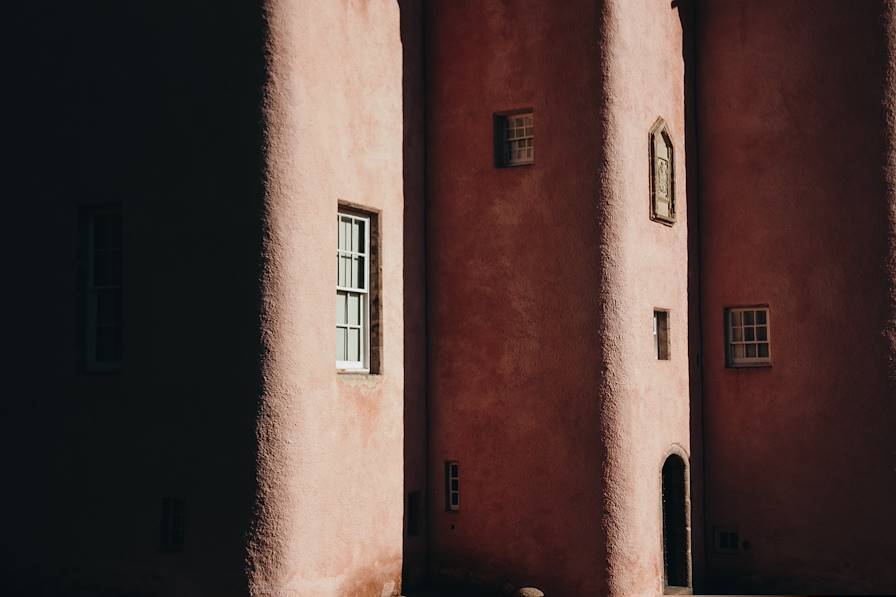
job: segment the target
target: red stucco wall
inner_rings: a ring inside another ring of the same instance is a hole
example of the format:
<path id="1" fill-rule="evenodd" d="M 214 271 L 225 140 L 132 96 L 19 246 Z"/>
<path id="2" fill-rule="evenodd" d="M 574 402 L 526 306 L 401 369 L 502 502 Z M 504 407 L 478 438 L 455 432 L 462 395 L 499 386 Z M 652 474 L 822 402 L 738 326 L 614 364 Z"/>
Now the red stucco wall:
<path id="1" fill-rule="evenodd" d="M 698 46 L 702 227 L 707 526 L 736 527 L 745 546 L 734 556 L 709 552 L 709 588 L 716 590 L 807 592 L 896 592 L 896 476 L 894 470 L 893 299 L 892 225 L 893 197 L 885 185 L 886 140 L 893 135 L 892 121 L 885 121 L 884 99 L 892 103 L 892 89 L 883 83 L 890 63 L 882 2 L 753 2 L 715 1 L 702 3 Z M 723 308 L 760 303 L 769 304 L 773 363 L 770 368 L 726 369 L 724 358 Z"/>
<path id="2" fill-rule="evenodd" d="M 399 5 L 395 2 L 271 0 L 267 5 L 269 24 L 269 80 L 266 99 L 267 163 L 262 329 L 264 338 L 263 391 L 258 428 L 258 514 L 250 551 L 252 595 L 387 596 L 401 592 L 403 487 L 403 173 L 402 54 Z M 334 260 L 337 208 L 340 201 L 378 212 L 380 236 L 382 366 L 377 375 L 338 374 L 334 363 Z"/>
<path id="3" fill-rule="evenodd" d="M 562 10 L 541 2 L 435 2 L 427 17 L 427 168 L 431 342 L 431 559 L 435 575 L 493 582 L 534 583 L 553 595 L 596 595 L 604 592 L 661 591 L 660 471 L 665 455 L 675 446 L 688 453 L 686 210 L 681 27 L 676 9 L 652 3 L 581 3 Z M 679 221 L 672 229 L 648 220 L 647 133 L 657 117 L 664 116 L 676 141 Z M 492 114 L 528 106 L 535 110 L 535 165 L 502 169 L 494 167 Z M 653 306 L 672 309 L 672 361 L 660 362 L 653 357 L 652 324 Z M 461 512 L 445 512 L 444 461 L 459 460 L 461 469 Z M 608 527 L 611 533 L 609 577 L 605 550 Z"/>
<path id="4" fill-rule="evenodd" d="M 427 109 L 428 277 L 430 292 L 430 521 L 431 569 L 436 576 L 536 584 L 553 595 L 593 595 L 601 581 L 600 476 L 596 360 L 597 216 L 599 135 L 596 6 L 586 1 L 561 12 L 544 2 L 429 2 L 427 6 Z M 493 113 L 527 107 L 535 109 L 535 165 L 497 169 L 494 162 Z M 444 461 L 459 460 L 461 473 L 461 511 L 445 512 Z"/>

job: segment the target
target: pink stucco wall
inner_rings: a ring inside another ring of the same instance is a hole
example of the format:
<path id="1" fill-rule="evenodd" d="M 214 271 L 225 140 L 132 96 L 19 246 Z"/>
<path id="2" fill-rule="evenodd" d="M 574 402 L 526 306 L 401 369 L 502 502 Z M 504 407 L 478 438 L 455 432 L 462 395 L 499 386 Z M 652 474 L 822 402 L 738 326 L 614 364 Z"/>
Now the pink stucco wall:
<path id="1" fill-rule="evenodd" d="M 699 44 L 699 92 L 705 390 L 706 518 L 709 533 L 714 526 L 737 528 L 744 544 L 738 554 L 709 553 L 709 588 L 717 591 L 896 592 L 896 477 L 894 473 L 893 278 L 893 192 L 884 173 L 894 129 L 883 108 L 893 104 L 892 83 L 884 84 L 888 66 L 892 70 L 892 21 L 884 21 L 884 2 L 755 2 L 716 1 L 701 3 Z M 733 369 L 725 367 L 723 308 L 764 303 L 770 305 L 771 368 Z"/>
<path id="2" fill-rule="evenodd" d="M 262 320 L 264 342 L 263 391 L 258 430 L 258 514 L 250 552 L 252 595 L 345 596 L 397 595 L 400 591 L 402 551 L 403 433 L 403 300 L 402 54 L 399 5 L 392 1 L 311 2 L 296 0 L 272 0 L 266 5 L 269 22 L 269 81 L 266 98 L 267 162 L 266 230 Z M 380 229 L 382 364 L 379 375 L 338 374 L 334 363 L 334 259 L 337 207 L 343 201 L 377 213 Z"/>
<path id="3" fill-rule="evenodd" d="M 606 455 L 604 465 L 608 583 L 606 589 L 608 595 L 654 595 L 663 593 L 662 513 L 660 473 L 665 457 L 674 451 L 688 461 L 690 454 L 687 243 L 688 237 L 685 136 L 684 69 L 682 23 L 677 8 L 666 3 L 627 0 L 607 2 L 604 7 L 604 46 L 602 61 L 606 82 L 602 98 L 604 153 L 600 195 L 604 227 L 601 242 L 602 267 L 600 308 L 604 318 L 600 334 L 603 349 L 601 364 L 606 373 L 601 388 L 601 431 Z M 676 222 L 671 228 L 649 220 L 648 131 L 658 116 L 665 120 L 675 146 Z M 652 338 L 653 307 L 670 309 L 671 360 L 655 361 Z"/>

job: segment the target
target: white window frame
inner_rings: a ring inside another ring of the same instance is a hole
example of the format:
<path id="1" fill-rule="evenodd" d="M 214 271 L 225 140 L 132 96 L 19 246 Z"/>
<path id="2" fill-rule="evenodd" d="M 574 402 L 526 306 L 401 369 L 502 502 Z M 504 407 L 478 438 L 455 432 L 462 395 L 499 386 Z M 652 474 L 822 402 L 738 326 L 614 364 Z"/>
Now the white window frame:
<path id="1" fill-rule="evenodd" d="M 501 126 L 501 153 L 503 166 L 513 166 L 526 165 L 534 163 L 534 112 L 530 110 L 511 113 L 507 113 L 499 115 Z M 530 155 L 519 157 L 514 157 L 516 143 L 529 142 Z M 523 135 L 511 137 L 511 130 L 517 128 L 510 123 L 517 118 L 524 118 Z M 527 129 L 531 130 L 529 134 L 525 133 Z"/>
<path id="2" fill-rule="evenodd" d="M 446 484 L 446 507 L 447 511 L 460 511 L 460 495 L 459 472 L 459 465 L 458 461 L 447 461 L 445 466 Z"/>
<path id="3" fill-rule="evenodd" d="M 96 284 L 96 267 L 97 258 L 96 235 L 96 219 L 103 216 L 117 215 L 120 223 L 122 218 L 121 208 L 116 207 L 104 207 L 91 210 L 87 215 L 86 229 L 86 265 L 84 337 L 84 347 L 85 351 L 84 366 L 87 372 L 114 372 L 120 370 L 123 350 L 121 334 L 122 321 L 118 321 L 115 325 L 101 325 L 99 321 L 99 301 L 98 296 L 102 291 L 118 293 L 118 310 L 122 309 L 122 282 L 120 278 L 117 284 Z M 99 327 L 117 327 L 118 341 L 118 351 L 115 358 L 110 360 L 100 360 L 97 354 L 98 342 L 97 340 Z M 116 249 L 121 260 L 122 246 Z"/>
<path id="4" fill-rule="evenodd" d="M 346 355 L 347 355 L 348 329 L 358 329 L 361 337 L 359 351 L 359 359 L 355 361 L 337 359 L 336 366 L 338 371 L 369 372 L 370 360 L 370 268 L 371 254 L 370 250 L 371 234 L 371 217 L 362 215 L 339 208 L 337 218 L 337 306 L 339 293 L 344 293 L 347 297 L 351 295 L 358 295 L 360 304 L 359 324 L 340 323 L 337 316 L 336 328 L 345 329 Z M 341 286 L 339 278 L 339 264 L 342 257 L 363 257 L 364 268 L 363 275 L 363 287 Z M 364 231 L 364 243 L 361 251 L 342 249 L 339 244 L 339 226 L 345 220 L 362 223 Z"/>
<path id="5" fill-rule="evenodd" d="M 727 363 L 729 367 L 746 367 L 769 366 L 771 362 L 771 347 L 770 316 L 769 307 L 764 305 L 730 308 L 726 309 L 726 337 Z M 735 346 L 756 346 L 756 356 L 736 356 Z M 743 323 L 744 313 L 752 313 L 753 323 L 748 326 Z M 762 343 L 766 345 L 768 354 L 764 356 L 759 356 L 759 347 Z M 746 339 L 746 327 L 752 327 L 753 333 L 753 340 Z M 761 326 L 765 328 L 765 340 L 758 339 L 758 330 Z M 758 313 L 764 313 L 765 324 L 759 324 L 757 318 Z M 739 315 L 740 325 L 735 326 L 735 315 Z"/>

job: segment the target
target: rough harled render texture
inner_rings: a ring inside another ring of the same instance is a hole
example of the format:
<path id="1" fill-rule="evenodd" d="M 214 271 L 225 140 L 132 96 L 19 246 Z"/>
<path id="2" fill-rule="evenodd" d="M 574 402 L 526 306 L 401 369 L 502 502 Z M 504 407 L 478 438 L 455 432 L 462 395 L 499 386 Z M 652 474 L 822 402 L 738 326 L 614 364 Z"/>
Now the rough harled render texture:
<path id="1" fill-rule="evenodd" d="M 701 4 L 699 94 L 705 388 L 706 526 L 737 529 L 741 542 L 738 553 L 725 554 L 709 549 L 708 588 L 714 591 L 781 592 L 896 592 L 896 405 L 894 389 L 894 100 L 893 5 L 888 2 L 740 2 L 710 1 Z M 766 303 L 770 308 L 771 368 L 734 369 L 725 367 L 723 316 L 725 307 Z"/>
<path id="2" fill-rule="evenodd" d="M 263 299 L 263 392 L 258 425 L 258 513 L 249 552 L 251 593 L 257 596 L 385 596 L 399 594 L 401 581 L 403 452 L 402 119 L 402 55 L 399 5 L 393 1 L 353 1 L 271 0 L 266 4 L 269 27 L 269 82 L 266 101 L 267 157 Z M 334 340 L 336 217 L 340 201 L 377 213 L 380 232 L 382 367 L 377 375 L 338 374 L 335 367 Z"/>
<path id="3" fill-rule="evenodd" d="M 689 452 L 685 163 L 681 27 L 677 9 L 661 2 L 566 3 L 563 11 L 546 2 L 432 2 L 427 21 L 427 123 L 431 312 L 431 561 L 434 575 L 499 583 L 532 583 L 551 595 L 656 594 L 662 591 L 660 472 L 666 454 Z M 676 147 L 678 221 L 672 228 L 649 220 L 648 133 L 659 116 L 665 120 Z M 532 107 L 535 121 L 535 164 L 501 169 L 494 166 L 492 114 Z M 672 311 L 672 360 L 657 362 L 652 345 L 653 307 Z M 445 512 L 444 461 L 460 462 L 461 511 Z"/>
<path id="4" fill-rule="evenodd" d="M 896 396 L 896 2 L 889 0 L 885 9 L 887 71 L 885 77 L 885 116 L 884 129 L 886 136 L 886 158 L 885 173 L 888 204 L 887 213 L 888 227 L 887 236 L 889 249 L 885 269 L 889 285 L 887 298 L 888 308 L 887 321 L 885 325 L 885 338 L 888 343 L 889 362 L 888 367 L 888 375 L 889 381 L 888 396 Z M 896 458 L 896 449 L 892 455 Z"/>
<path id="5" fill-rule="evenodd" d="M 682 16 L 674 4 L 650 1 L 611 0 L 604 3 L 601 64 L 605 82 L 601 103 L 603 150 L 599 198 L 603 225 L 599 250 L 601 259 L 600 304 L 602 327 L 594 335 L 603 345 L 600 364 L 604 375 L 600 389 L 604 492 L 603 497 L 607 574 L 605 590 L 608 595 L 655 595 L 663 593 L 662 512 L 660 474 L 665 458 L 674 452 L 688 462 L 690 453 L 687 255 L 687 210 Z M 675 145 L 676 223 L 670 227 L 649 220 L 648 132 L 658 116 L 664 119 Z M 671 360 L 656 360 L 652 336 L 653 308 L 670 310 Z"/>
<path id="6" fill-rule="evenodd" d="M 436 577 L 538 586 L 552 595 L 596 595 L 601 584 L 602 554 L 598 402 L 597 334 L 599 150 L 597 5 L 593 2 L 569 2 L 559 12 L 553 3 L 445 0 L 427 3 L 427 178 L 429 242 L 428 275 L 430 291 L 430 561 Z M 534 109 L 536 146 L 534 165 L 497 169 L 494 164 L 493 113 L 521 108 Z M 460 465 L 460 512 L 446 512 L 444 461 L 457 460 Z"/>

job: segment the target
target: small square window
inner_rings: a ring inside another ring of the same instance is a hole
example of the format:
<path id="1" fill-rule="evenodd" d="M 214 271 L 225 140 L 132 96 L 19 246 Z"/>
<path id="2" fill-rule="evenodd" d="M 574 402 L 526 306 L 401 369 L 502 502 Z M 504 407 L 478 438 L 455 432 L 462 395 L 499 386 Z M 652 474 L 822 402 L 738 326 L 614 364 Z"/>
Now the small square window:
<path id="1" fill-rule="evenodd" d="M 654 310 L 653 321 L 654 353 L 657 360 L 670 360 L 669 311 L 656 309 L 658 310 Z"/>
<path id="2" fill-rule="evenodd" d="M 530 110 L 495 115 L 495 132 L 496 164 L 500 167 L 506 167 L 530 164 L 534 162 L 534 113 Z"/>
<path id="3" fill-rule="evenodd" d="M 727 351 L 727 362 L 729 367 L 767 366 L 771 364 L 770 349 L 770 342 L 769 311 L 767 307 L 729 308 L 726 313 Z"/>
<path id="4" fill-rule="evenodd" d="M 448 461 L 445 466 L 446 472 L 446 509 L 449 511 L 459 511 L 459 463 L 455 461 Z"/>
<path id="5" fill-rule="evenodd" d="M 725 529 L 715 528 L 715 550 L 720 553 L 734 553 L 739 551 L 740 547 L 740 541 L 738 531 L 731 529 Z"/>

